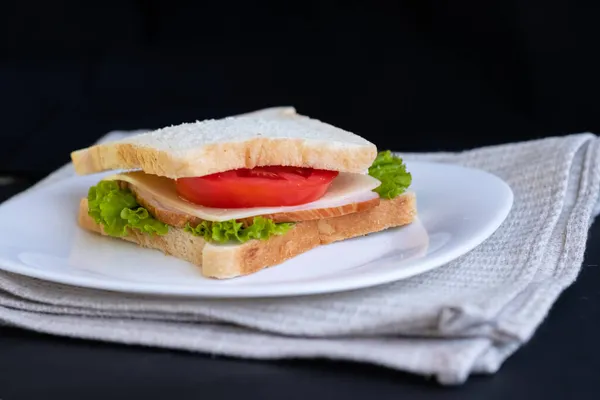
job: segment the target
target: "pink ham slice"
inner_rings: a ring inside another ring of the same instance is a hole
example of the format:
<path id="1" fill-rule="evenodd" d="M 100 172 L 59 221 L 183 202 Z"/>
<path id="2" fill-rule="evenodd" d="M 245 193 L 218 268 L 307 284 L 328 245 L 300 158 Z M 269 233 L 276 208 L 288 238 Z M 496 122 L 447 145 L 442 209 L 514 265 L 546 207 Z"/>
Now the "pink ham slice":
<path id="1" fill-rule="evenodd" d="M 333 207 L 302 210 L 260 215 L 263 217 L 271 219 L 275 222 L 296 222 L 330 218 L 368 210 L 379 205 L 380 199 L 377 193 L 373 192 L 367 192 L 353 199 L 348 199 L 348 203 Z M 188 223 L 193 226 L 202 222 L 201 218 L 181 212 L 165 206 L 155 197 L 148 193 L 135 187 L 134 185 L 121 181 L 121 185 L 129 188 L 135 196 L 138 203 L 145 208 L 156 218 L 162 222 L 175 227 L 185 227 Z M 240 221 L 251 224 L 253 217 L 239 219 Z"/>

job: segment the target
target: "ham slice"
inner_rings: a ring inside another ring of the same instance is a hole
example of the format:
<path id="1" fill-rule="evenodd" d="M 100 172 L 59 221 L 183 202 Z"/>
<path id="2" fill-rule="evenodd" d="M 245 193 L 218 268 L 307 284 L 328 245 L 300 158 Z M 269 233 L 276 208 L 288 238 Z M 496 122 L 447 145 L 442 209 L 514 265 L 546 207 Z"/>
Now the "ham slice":
<path id="1" fill-rule="evenodd" d="M 272 220 L 277 223 L 284 222 L 296 222 L 335 217 L 357 212 L 365 211 L 369 209 L 377 206 L 380 202 L 379 196 L 373 192 L 374 196 L 357 198 L 355 202 L 333 207 L 294 211 L 259 215 Z M 145 208 L 156 218 L 162 222 L 172 226 L 183 228 L 189 223 L 191 226 L 195 226 L 204 220 L 196 216 L 171 209 L 167 207 L 154 197 L 130 184 L 126 184 L 135 196 L 138 203 Z M 251 224 L 254 217 L 246 217 L 238 220 L 246 224 Z"/>
<path id="2" fill-rule="evenodd" d="M 158 219 L 167 224 L 181 228 L 189 223 L 193 225 L 205 220 L 212 221 L 222 221 L 234 219 L 241 221 L 250 221 L 256 216 L 261 216 L 272 219 L 276 222 L 294 222 L 335 217 L 357 212 L 365 211 L 378 205 L 380 201 L 378 194 L 372 190 L 380 185 L 379 181 L 369 175 L 346 173 L 341 173 L 335 178 L 326 194 L 319 200 L 298 206 L 276 207 L 263 207 L 239 209 L 230 209 L 210 208 L 191 203 L 179 197 L 176 191 L 174 181 L 168 178 L 137 172 L 132 172 L 105 177 L 104 180 L 114 180 L 127 187 L 133 192 L 139 204 L 146 208 Z"/>

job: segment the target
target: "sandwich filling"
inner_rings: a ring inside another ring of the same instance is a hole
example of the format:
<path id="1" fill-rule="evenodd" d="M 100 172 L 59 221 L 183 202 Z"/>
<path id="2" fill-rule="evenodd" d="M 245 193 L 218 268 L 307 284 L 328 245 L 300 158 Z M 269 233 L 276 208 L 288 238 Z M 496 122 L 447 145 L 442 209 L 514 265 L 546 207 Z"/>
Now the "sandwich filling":
<path id="1" fill-rule="evenodd" d="M 202 236 L 205 240 L 218 243 L 243 242 L 253 239 L 267 239 L 271 236 L 285 234 L 297 222 L 314 219 L 323 219 L 367 210 L 378 205 L 381 200 L 391 199 L 405 192 L 411 184 L 412 178 L 401 158 L 386 151 L 380 152 L 366 174 L 344 173 L 306 168 L 272 166 L 230 171 L 201 177 L 182 178 L 175 180 L 137 171 L 109 176 L 90 189 L 88 194 L 89 214 L 111 236 L 125 236 L 130 228 L 149 234 L 165 235 L 170 227 L 183 228 L 192 235 Z"/>
<path id="2" fill-rule="evenodd" d="M 178 194 L 183 198 L 193 203 L 208 207 L 217 208 L 281 207 L 305 204 L 318 200 L 325 195 L 332 182 L 339 175 L 339 171 L 332 171 L 306 168 L 283 166 L 266 166 L 249 169 L 239 169 L 198 177 L 176 179 L 175 184 Z"/>

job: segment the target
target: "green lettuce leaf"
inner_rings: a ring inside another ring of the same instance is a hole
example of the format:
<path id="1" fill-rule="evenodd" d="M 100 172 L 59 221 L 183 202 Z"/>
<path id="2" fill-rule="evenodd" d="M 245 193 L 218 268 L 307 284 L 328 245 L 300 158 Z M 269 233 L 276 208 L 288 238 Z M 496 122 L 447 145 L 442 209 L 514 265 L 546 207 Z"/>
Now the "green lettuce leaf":
<path id="1" fill-rule="evenodd" d="M 252 224 L 246 227 L 241 223 L 234 220 L 224 221 L 220 222 L 204 221 L 193 228 L 188 222 L 184 230 L 196 236 L 201 236 L 208 242 L 226 243 L 232 241 L 242 243 L 252 239 L 265 240 L 275 235 L 282 235 L 292 228 L 293 223 L 274 223 L 272 220 L 260 217 L 254 217 Z"/>
<path id="2" fill-rule="evenodd" d="M 369 175 L 381 181 L 381 185 L 374 190 L 383 198 L 392 199 L 405 192 L 412 182 L 412 175 L 406 170 L 406 166 L 401 158 L 393 155 L 390 150 L 379 152 L 371 167 L 368 170 Z"/>
<path id="3" fill-rule="evenodd" d="M 117 182 L 113 181 L 100 181 L 97 185 L 90 188 L 88 192 L 88 213 L 94 220 L 98 224 L 102 225 L 106 234 L 117 237 L 126 236 L 128 227 L 144 233 L 163 235 L 168 232 L 168 226 L 152 217 L 148 211 L 137 203 L 132 193 L 128 190 L 120 188 Z"/>

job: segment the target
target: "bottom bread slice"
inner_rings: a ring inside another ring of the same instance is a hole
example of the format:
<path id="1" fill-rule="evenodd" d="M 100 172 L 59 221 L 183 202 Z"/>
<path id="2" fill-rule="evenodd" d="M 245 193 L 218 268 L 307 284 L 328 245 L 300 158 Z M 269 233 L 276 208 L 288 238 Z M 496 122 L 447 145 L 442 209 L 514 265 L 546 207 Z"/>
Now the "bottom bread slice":
<path id="1" fill-rule="evenodd" d="M 251 240 L 242 244 L 211 244 L 200 237 L 194 236 L 180 228 L 170 227 L 168 233 L 162 236 L 145 234 L 132 230 L 125 237 L 117 238 L 132 242 L 142 247 L 159 250 L 166 254 L 185 260 L 200 267 L 202 275 L 212 278 L 225 279 L 254 273 L 262 269 L 280 264 L 287 260 L 321 245 L 356 237 L 412 223 L 417 213 L 415 193 L 408 192 L 390 200 L 382 200 L 378 206 L 365 211 L 327 219 L 299 222 L 284 235 L 274 236 L 267 240 Z M 86 198 L 81 200 L 78 218 L 79 225 L 85 229 L 105 235 L 101 225 L 97 224 L 88 214 L 88 203 Z"/>

